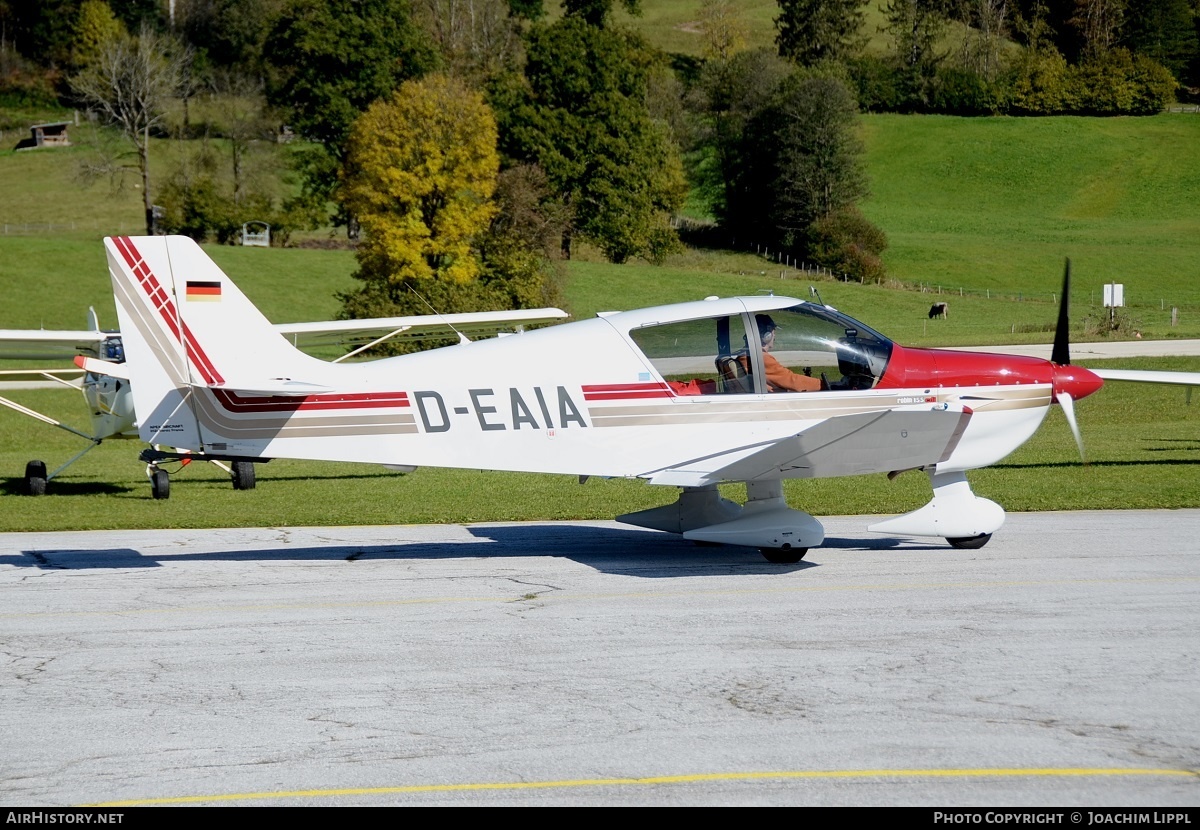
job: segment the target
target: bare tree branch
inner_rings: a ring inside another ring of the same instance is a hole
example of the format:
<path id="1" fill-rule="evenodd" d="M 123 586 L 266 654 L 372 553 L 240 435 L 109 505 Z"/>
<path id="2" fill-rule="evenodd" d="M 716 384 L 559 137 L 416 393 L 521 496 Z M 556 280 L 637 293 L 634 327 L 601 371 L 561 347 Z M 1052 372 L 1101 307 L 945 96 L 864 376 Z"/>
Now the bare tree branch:
<path id="1" fill-rule="evenodd" d="M 159 34 L 146 25 L 137 38 L 115 38 L 105 44 L 97 61 L 71 79 L 71 85 L 82 106 L 99 114 L 104 121 L 117 127 L 135 149 L 141 174 L 147 233 L 154 233 L 154 221 L 150 189 L 149 146 L 151 133 L 164 125 L 167 105 L 178 95 L 185 62 L 191 59 L 189 52 L 174 41 Z"/>

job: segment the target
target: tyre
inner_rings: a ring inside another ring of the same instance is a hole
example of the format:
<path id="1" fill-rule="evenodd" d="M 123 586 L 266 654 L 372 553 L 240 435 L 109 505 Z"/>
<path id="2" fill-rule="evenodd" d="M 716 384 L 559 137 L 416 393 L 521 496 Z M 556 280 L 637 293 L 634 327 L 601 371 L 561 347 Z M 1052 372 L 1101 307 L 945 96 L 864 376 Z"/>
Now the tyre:
<path id="1" fill-rule="evenodd" d="M 34 460 L 28 462 L 26 466 L 25 477 L 26 491 L 28 495 L 35 496 L 40 496 L 45 494 L 47 485 L 47 471 L 44 461 Z"/>
<path id="2" fill-rule="evenodd" d="M 959 549 L 978 549 L 983 547 L 991 538 L 993 534 L 982 534 L 974 537 L 947 537 L 946 540 L 952 547 Z"/>
<path id="3" fill-rule="evenodd" d="M 155 500 L 168 499 L 170 492 L 170 486 L 169 475 L 167 471 L 159 469 L 154 471 L 150 476 L 152 496 Z"/>
<path id="4" fill-rule="evenodd" d="M 251 462 L 234 461 L 231 465 L 231 474 L 233 486 L 235 490 L 247 490 L 254 489 L 256 484 L 255 465 Z"/>
<path id="5" fill-rule="evenodd" d="M 800 562 L 804 557 L 809 549 L 805 548 L 798 548 L 790 547 L 788 548 L 761 548 L 760 552 L 768 562 L 775 564 L 795 564 Z"/>

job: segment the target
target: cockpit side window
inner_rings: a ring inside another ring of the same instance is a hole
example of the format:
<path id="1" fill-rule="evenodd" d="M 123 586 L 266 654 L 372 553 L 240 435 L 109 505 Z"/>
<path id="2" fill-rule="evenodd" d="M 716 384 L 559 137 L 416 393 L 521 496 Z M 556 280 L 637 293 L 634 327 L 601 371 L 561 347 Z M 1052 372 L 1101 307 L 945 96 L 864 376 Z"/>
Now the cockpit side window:
<path id="1" fill-rule="evenodd" d="M 744 324 L 740 315 L 702 319 L 642 327 L 631 331 L 630 337 L 677 396 L 750 393 L 754 391 L 753 365 L 745 359 L 737 358 L 746 341 Z"/>
<path id="2" fill-rule="evenodd" d="M 821 389 L 851 390 L 872 388 L 883 374 L 892 350 L 892 342 L 863 324 L 831 309 L 806 303 L 786 309 L 771 312 L 770 317 L 774 324 L 774 339 L 771 351 L 774 358 L 793 372 L 821 379 Z"/>

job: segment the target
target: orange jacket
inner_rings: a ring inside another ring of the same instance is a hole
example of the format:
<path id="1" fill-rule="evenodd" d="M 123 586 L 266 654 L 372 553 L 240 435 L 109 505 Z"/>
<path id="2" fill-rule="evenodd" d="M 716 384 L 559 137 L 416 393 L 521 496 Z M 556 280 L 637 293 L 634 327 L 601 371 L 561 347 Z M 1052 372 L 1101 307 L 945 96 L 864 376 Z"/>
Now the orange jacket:
<path id="1" fill-rule="evenodd" d="M 788 369 L 769 353 L 764 352 L 764 366 L 768 392 L 783 392 L 792 391 L 797 392 L 818 391 L 821 387 L 821 382 L 819 378 L 814 378 Z M 749 361 L 749 356 L 741 355 L 739 359 L 745 368 Z"/>

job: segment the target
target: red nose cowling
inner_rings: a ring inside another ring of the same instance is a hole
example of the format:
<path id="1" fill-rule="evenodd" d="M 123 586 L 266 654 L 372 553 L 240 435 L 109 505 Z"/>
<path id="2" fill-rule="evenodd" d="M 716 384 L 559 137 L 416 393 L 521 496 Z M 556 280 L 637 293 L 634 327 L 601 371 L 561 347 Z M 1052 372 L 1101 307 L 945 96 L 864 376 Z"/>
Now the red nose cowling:
<path id="1" fill-rule="evenodd" d="M 1082 367 L 1070 365 L 1060 366 L 1052 364 L 1054 368 L 1054 391 L 1056 398 L 1061 393 L 1066 392 L 1075 400 L 1081 399 L 1099 390 L 1103 385 L 1103 380 L 1092 372 Z"/>
<path id="2" fill-rule="evenodd" d="M 1064 392 L 1076 401 L 1102 388 L 1103 380 L 1085 368 L 1070 365 L 1060 366 L 1044 359 L 1026 356 L 938 349 L 907 348 L 896 344 L 883 376 L 876 388 L 947 387 L 982 387 L 1019 384 L 1052 384 L 1055 397 Z"/>

